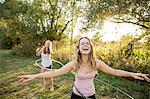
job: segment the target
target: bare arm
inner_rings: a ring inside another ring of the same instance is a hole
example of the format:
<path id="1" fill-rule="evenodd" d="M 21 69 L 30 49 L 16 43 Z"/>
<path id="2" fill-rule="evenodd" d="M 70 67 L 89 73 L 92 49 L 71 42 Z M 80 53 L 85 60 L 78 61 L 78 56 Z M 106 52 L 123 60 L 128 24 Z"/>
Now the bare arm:
<path id="1" fill-rule="evenodd" d="M 50 41 L 49 49 L 51 54 L 54 54 L 52 47 L 52 42 Z"/>
<path id="2" fill-rule="evenodd" d="M 53 54 L 54 54 L 52 47 L 49 47 L 50 53 Z"/>
<path id="3" fill-rule="evenodd" d="M 60 76 L 71 71 L 73 69 L 74 63 L 73 61 L 70 62 L 66 64 L 66 65 L 59 69 L 58 70 L 50 71 L 38 74 L 32 75 L 26 75 L 20 76 L 18 77 L 22 79 L 19 80 L 19 82 L 23 82 L 23 83 L 33 80 L 37 78 L 48 78 Z"/>
<path id="4" fill-rule="evenodd" d="M 96 62 L 98 69 L 104 72 L 115 76 L 126 77 L 132 77 L 136 79 L 142 80 L 146 80 L 146 81 L 150 82 L 150 80 L 147 76 L 147 74 L 137 73 L 130 72 L 122 70 L 114 69 L 110 67 L 106 64 L 103 62 L 99 60 L 96 60 Z"/>
<path id="5" fill-rule="evenodd" d="M 37 48 L 36 51 L 36 56 L 40 56 L 44 48 L 44 46 L 41 48 Z"/>
<path id="6" fill-rule="evenodd" d="M 60 76 L 71 71 L 73 68 L 74 62 L 72 61 L 66 64 L 66 65 L 61 68 L 57 70 L 47 72 L 39 74 L 36 75 L 36 78 L 48 78 Z"/>
<path id="7" fill-rule="evenodd" d="M 99 71 L 100 70 L 106 73 L 116 76 L 129 77 L 131 77 L 132 73 L 130 72 L 125 71 L 121 70 L 119 70 L 112 68 L 103 62 L 99 60 L 96 61 Z"/>

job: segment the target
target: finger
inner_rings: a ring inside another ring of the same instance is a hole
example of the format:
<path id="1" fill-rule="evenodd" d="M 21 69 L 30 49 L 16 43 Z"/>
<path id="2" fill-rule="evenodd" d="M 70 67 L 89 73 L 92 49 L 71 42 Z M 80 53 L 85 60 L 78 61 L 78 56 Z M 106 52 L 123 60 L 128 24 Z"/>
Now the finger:
<path id="1" fill-rule="evenodd" d="M 139 74 L 139 77 L 143 77 L 145 79 L 149 79 L 145 74 L 141 74 L 140 76 Z"/>
<path id="2" fill-rule="evenodd" d="M 31 79 L 27 79 L 23 80 L 23 84 L 24 83 L 31 81 Z"/>
<path id="3" fill-rule="evenodd" d="M 145 76 L 149 76 L 149 74 L 144 74 Z"/>
<path id="4" fill-rule="evenodd" d="M 20 82 L 21 82 L 22 78 L 17 81 Z"/>
<path id="5" fill-rule="evenodd" d="M 146 79 L 150 79 L 145 75 L 144 78 Z"/>
<path id="6" fill-rule="evenodd" d="M 21 83 L 26 79 L 24 78 L 19 82 Z"/>
<path id="7" fill-rule="evenodd" d="M 150 79 L 146 76 L 144 74 L 144 79 L 148 82 L 150 82 Z"/>
<path id="8" fill-rule="evenodd" d="M 20 83 L 21 82 L 25 79 L 23 78 L 21 78 L 18 82 Z"/>
<path id="9" fill-rule="evenodd" d="M 150 82 L 150 79 L 145 80 L 148 82 Z"/>
<path id="10" fill-rule="evenodd" d="M 136 79 L 143 80 L 145 79 L 142 77 L 136 77 Z"/>

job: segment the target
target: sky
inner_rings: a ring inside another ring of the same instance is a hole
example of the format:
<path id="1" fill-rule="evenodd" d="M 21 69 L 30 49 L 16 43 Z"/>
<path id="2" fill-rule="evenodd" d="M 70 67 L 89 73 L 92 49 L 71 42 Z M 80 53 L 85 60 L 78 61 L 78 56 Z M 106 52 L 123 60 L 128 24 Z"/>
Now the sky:
<path id="1" fill-rule="evenodd" d="M 4 3 L 5 0 L 0 0 L 0 3 Z"/>
<path id="2" fill-rule="evenodd" d="M 137 37 L 136 36 L 141 34 L 143 31 L 144 30 L 139 29 L 141 28 L 137 26 L 129 23 L 113 23 L 109 21 L 104 21 L 104 25 L 103 25 L 102 29 L 88 32 L 88 33 L 83 34 L 83 36 L 88 36 L 86 37 L 92 38 L 93 35 L 98 32 L 102 35 L 102 40 L 103 42 L 112 41 L 119 41 L 122 35 L 132 35 L 133 37 Z M 79 30 L 82 26 L 82 25 L 83 24 L 78 22 L 75 27 L 74 30 L 74 36 L 75 36 L 81 33 Z"/>

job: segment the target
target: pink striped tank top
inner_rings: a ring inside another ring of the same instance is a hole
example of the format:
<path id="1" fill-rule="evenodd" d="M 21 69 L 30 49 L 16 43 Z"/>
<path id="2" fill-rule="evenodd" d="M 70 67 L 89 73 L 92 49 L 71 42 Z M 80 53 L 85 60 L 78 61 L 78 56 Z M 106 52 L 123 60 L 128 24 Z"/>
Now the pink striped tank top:
<path id="1" fill-rule="evenodd" d="M 95 76 L 96 72 L 85 73 L 77 72 L 75 75 L 75 83 L 74 84 L 79 91 L 85 96 L 90 96 L 95 94 L 95 89 L 94 85 L 93 80 Z M 77 95 L 81 96 L 79 92 L 74 88 L 76 87 L 73 87 L 73 93 L 75 93 Z"/>

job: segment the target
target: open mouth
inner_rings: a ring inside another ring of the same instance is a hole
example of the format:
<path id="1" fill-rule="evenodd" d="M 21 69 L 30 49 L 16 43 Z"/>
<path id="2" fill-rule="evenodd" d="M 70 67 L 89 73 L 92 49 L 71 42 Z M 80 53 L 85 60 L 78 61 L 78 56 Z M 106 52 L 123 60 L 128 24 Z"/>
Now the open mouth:
<path id="1" fill-rule="evenodd" d="M 88 51 L 90 49 L 87 48 L 83 48 L 84 51 Z"/>

